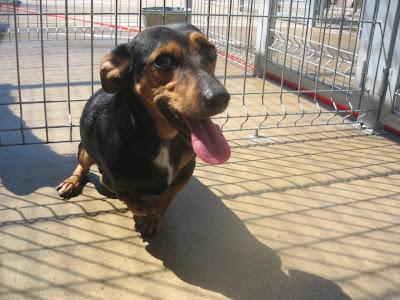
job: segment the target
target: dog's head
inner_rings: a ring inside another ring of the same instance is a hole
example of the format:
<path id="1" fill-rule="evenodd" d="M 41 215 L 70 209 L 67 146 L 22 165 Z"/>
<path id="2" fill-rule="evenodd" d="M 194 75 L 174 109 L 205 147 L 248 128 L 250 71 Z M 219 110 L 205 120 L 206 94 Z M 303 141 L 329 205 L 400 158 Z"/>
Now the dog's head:
<path id="1" fill-rule="evenodd" d="M 191 135 L 194 149 L 197 154 L 195 143 L 201 143 L 204 151 L 215 152 L 209 163 L 218 163 L 228 158 L 227 144 L 222 141 L 221 134 L 209 120 L 211 116 L 223 112 L 226 108 L 230 99 L 230 95 L 225 88 L 214 76 L 217 56 L 216 49 L 196 27 L 188 24 L 178 24 L 180 25 L 160 26 L 150 28 L 138 34 L 137 38 L 126 44 L 121 44 L 103 58 L 101 65 L 101 80 L 103 88 L 106 92 L 114 93 L 126 88 L 132 89 L 135 93 L 148 108 L 151 113 L 160 124 L 161 131 L 165 138 L 176 135 L 178 131 Z"/>

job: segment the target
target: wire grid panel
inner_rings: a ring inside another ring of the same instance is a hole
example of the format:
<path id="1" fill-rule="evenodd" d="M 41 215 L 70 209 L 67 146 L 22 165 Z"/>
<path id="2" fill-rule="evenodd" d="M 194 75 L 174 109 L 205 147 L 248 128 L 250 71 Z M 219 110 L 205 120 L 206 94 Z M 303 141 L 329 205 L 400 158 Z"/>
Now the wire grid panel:
<path id="1" fill-rule="evenodd" d="M 357 108 L 351 103 L 359 93 L 355 82 L 355 73 L 357 61 L 357 36 L 363 22 L 360 11 L 347 6 L 346 1 L 312 10 L 311 3 L 316 1 L 271 0 L 273 14 L 263 13 L 260 0 L 218 0 L 127 1 L 51 0 L 6 1 L 2 0 L 0 4 L 0 69 L 0 145 L 70 141 L 79 140 L 79 117 L 84 104 L 93 92 L 100 87 L 98 74 L 101 57 L 119 43 L 127 42 L 144 29 L 142 9 L 150 7 L 179 7 L 184 9 L 189 21 L 200 28 L 215 44 L 219 54 L 216 75 L 226 85 L 232 96 L 228 112 L 214 118 L 226 130 L 256 130 L 277 127 L 343 124 L 354 121 L 368 110 L 369 105 L 358 100 Z M 272 20 L 267 29 L 272 36 L 265 45 L 268 53 L 257 67 L 257 36 L 261 23 L 267 17 Z M 263 69 L 262 79 L 254 76 L 256 68 Z M 309 81 L 316 88 L 303 87 L 305 80 Z M 279 66 L 279 73 L 269 69 L 274 66 Z M 340 98 L 345 105 L 335 101 Z M 328 96 L 320 96 L 324 91 Z"/>
<path id="2" fill-rule="evenodd" d="M 290 2 L 288 1 L 282 1 L 279 9 L 283 17 L 276 20 L 275 28 L 273 29 L 274 35 L 271 47 L 273 54 L 273 61 L 282 64 L 286 56 L 287 62 L 287 67 L 291 70 L 304 73 L 304 76 L 312 78 L 319 76 L 318 80 L 329 85 L 333 85 L 340 86 L 344 89 L 352 87 L 345 86 L 353 83 L 352 76 L 356 67 L 358 54 L 356 50 L 357 44 L 357 37 L 360 26 L 360 9 L 354 10 L 346 6 L 343 0 L 342 6 L 332 5 L 325 7 L 314 16 L 312 16 L 310 1 L 303 1 Z M 299 69 L 303 64 L 303 70 Z"/>

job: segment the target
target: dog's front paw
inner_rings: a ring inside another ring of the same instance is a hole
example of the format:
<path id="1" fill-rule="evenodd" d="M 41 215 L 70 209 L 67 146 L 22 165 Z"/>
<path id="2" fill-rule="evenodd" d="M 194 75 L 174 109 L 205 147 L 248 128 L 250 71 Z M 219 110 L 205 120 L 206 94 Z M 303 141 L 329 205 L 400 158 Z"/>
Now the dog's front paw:
<path id="1" fill-rule="evenodd" d="M 135 216 L 133 217 L 135 222 L 135 230 L 140 233 L 141 237 L 144 239 L 154 236 L 161 228 L 163 224 L 162 220 L 161 220 L 157 217 L 155 215 L 151 216 Z"/>
<path id="2" fill-rule="evenodd" d="M 58 185 L 56 188 L 57 191 L 60 196 L 65 199 L 69 199 L 73 197 L 77 196 L 81 193 L 86 180 L 87 179 L 81 180 L 76 176 L 73 175 Z"/>

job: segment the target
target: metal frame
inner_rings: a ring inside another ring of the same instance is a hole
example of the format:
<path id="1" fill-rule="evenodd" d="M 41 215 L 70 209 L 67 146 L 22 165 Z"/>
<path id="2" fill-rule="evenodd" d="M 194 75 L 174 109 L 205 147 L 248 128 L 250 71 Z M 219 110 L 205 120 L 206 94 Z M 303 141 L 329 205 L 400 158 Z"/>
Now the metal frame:
<path id="1" fill-rule="evenodd" d="M 185 18 L 201 29 L 216 45 L 222 66 L 218 75 L 228 88 L 234 80 L 241 81 L 231 93 L 236 104 L 235 108 L 216 118 L 224 130 L 252 130 L 258 134 L 260 130 L 275 127 L 335 125 L 361 122 L 371 110 L 376 110 L 364 85 L 365 67 L 360 66 L 358 38 L 362 28 L 381 26 L 376 17 L 364 18 L 363 6 L 356 12 L 343 1 L 338 5 L 326 5 L 326 0 L 154 0 L 126 1 L 116 0 L 95 2 L 91 0 L 27 0 L 20 5 L 15 1 L 0 1 L 0 24 L 6 24 L 0 35 L 1 68 L 5 74 L 0 85 L 0 116 L 6 115 L 5 121 L 0 123 L 0 145 L 70 141 L 79 140 L 78 128 L 79 109 L 94 90 L 98 87 L 97 64 L 101 56 L 118 43 L 132 39 L 139 32 L 144 29 L 142 7 L 163 6 L 162 19 L 166 19 L 165 7 L 172 6 L 186 7 Z M 65 119 L 52 120 L 52 107 L 64 105 Z M 39 57 L 40 65 L 35 62 L 26 63 L 30 57 Z M 68 134 L 53 135 L 53 131 L 66 129 Z M 231 64 L 235 64 L 236 76 L 230 76 Z M 277 97 L 278 109 L 273 107 L 270 99 Z M 34 122 L 28 121 L 35 118 L 36 112 L 41 117 Z M 368 65 L 368 57 L 360 62 Z M 76 57 L 84 57 L 81 64 Z M 75 86 L 81 88 L 78 93 Z M 30 104 L 34 109 L 27 109 Z M 59 86 L 60 92 L 55 91 Z"/>

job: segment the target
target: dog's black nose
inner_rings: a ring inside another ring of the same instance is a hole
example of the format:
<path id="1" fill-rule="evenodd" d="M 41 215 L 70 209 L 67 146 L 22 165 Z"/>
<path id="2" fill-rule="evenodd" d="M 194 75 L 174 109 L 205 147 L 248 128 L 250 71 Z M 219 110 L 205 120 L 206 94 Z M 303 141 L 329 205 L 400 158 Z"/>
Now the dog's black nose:
<path id="1" fill-rule="evenodd" d="M 203 91 L 202 99 L 205 107 L 208 109 L 212 110 L 221 111 L 225 109 L 230 99 L 230 95 L 222 85 L 221 86 L 215 87 L 210 86 Z"/>

